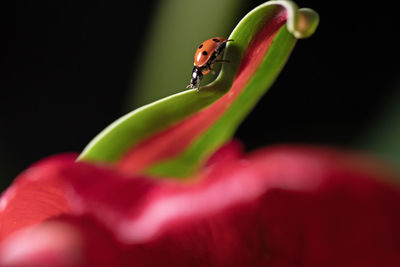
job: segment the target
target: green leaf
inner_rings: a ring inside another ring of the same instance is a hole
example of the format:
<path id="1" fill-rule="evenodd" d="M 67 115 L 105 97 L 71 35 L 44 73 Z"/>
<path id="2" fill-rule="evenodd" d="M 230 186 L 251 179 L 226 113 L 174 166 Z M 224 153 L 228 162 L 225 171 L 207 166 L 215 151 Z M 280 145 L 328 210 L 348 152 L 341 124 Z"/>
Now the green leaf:
<path id="1" fill-rule="evenodd" d="M 292 1 L 270 1 L 259 6 L 244 17 L 233 31 L 229 38 L 235 40 L 227 45 L 224 56 L 230 63 L 224 64 L 219 75 L 215 81 L 201 88 L 199 94 L 194 90 L 189 90 L 160 100 L 135 110 L 116 121 L 95 137 L 83 151 L 78 160 L 113 163 L 124 171 L 145 173 L 164 176 L 188 176 L 213 152 L 223 143 L 231 138 L 239 124 L 275 80 L 293 49 L 297 38 L 306 38 L 313 34 L 318 24 L 318 15 L 310 9 L 299 9 Z"/>

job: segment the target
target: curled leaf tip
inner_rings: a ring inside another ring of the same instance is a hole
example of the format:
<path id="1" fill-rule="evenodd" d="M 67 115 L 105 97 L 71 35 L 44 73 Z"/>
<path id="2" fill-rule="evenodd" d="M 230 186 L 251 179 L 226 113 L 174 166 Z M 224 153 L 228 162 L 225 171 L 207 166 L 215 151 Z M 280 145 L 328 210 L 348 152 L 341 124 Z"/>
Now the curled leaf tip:
<path id="1" fill-rule="evenodd" d="M 319 16 L 317 12 L 309 8 L 304 8 L 298 9 L 298 6 L 293 2 L 289 0 L 285 0 L 281 1 L 272 1 L 265 3 L 277 4 L 282 6 L 286 9 L 288 13 L 287 24 L 287 29 L 294 37 L 298 39 L 302 39 L 310 37 L 315 31 L 319 23 Z"/>
<path id="2" fill-rule="evenodd" d="M 295 31 L 293 33 L 295 37 L 299 39 L 306 38 L 310 37 L 315 31 L 319 23 L 319 17 L 318 13 L 313 10 L 309 8 L 303 8 L 298 10 L 298 14 L 297 18 Z"/>

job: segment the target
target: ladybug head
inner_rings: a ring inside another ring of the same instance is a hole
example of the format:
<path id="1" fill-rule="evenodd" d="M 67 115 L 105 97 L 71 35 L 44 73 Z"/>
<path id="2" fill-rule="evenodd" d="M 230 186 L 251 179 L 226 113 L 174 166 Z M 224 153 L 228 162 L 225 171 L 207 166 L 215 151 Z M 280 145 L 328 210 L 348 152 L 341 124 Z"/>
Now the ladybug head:
<path id="1" fill-rule="evenodd" d="M 192 71 L 192 75 L 191 77 L 190 84 L 186 87 L 188 88 L 192 88 L 192 89 L 196 88 L 198 92 L 199 91 L 200 83 L 203 76 L 202 72 L 200 68 L 196 66 L 195 65 Z"/>

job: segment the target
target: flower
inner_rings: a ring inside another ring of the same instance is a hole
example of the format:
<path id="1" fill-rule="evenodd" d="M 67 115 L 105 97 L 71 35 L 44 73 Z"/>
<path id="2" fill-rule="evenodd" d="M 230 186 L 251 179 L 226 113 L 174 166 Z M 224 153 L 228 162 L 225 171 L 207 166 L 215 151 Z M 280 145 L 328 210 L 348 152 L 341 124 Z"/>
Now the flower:
<path id="1" fill-rule="evenodd" d="M 72 155 L 60 155 L 43 160 L 25 171 L 2 196 L 1 225 L 3 242 L 0 247 L 1 266 L 252 266 L 291 266 L 295 265 L 316 266 L 397 266 L 400 262 L 400 232 L 398 228 L 400 221 L 400 188 L 391 180 L 397 176 L 372 160 L 360 155 L 327 149 L 295 146 L 278 146 L 258 150 L 244 156 L 237 141 L 224 146 L 211 157 L 199 173 L 185 182 L 167 179 L 157 180 L 141 176 L 130 176 L 109 166 L 99 166 L 95 164 L 75 161 Z"/>

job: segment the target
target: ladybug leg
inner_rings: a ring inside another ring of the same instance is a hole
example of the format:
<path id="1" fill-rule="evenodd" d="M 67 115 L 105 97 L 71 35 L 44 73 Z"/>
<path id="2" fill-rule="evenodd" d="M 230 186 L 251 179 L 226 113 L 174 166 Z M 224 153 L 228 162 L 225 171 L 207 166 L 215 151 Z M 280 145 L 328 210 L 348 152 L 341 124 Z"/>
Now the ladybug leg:
<path id="1" fill-rule="evenodd" d="M 215 71 L 213 67 L 215 66 L 211 65 L 210 64 L 209 69 L 214 76 L 215 72 Z"/>
<path id="2" fill-rule="evenodd" d="M 201 68 L 198 72 L 196 83 L 196 90 L 197 88 L 196 92 L 199 93 L 200 85 L 201 81 L 203 77 L 203 74 Z"/>
<path id="3" fill-rule="evenodd" d="M 199 92 L 200 87 L 201 79 L 198 79 L 197 83 L 196 84 L 196 93 L 200 93 Z"/>

